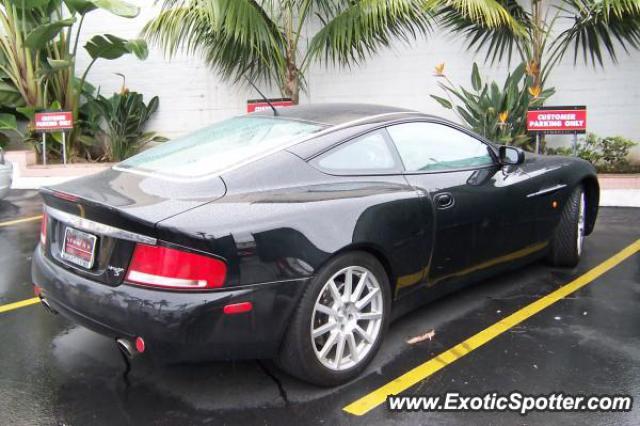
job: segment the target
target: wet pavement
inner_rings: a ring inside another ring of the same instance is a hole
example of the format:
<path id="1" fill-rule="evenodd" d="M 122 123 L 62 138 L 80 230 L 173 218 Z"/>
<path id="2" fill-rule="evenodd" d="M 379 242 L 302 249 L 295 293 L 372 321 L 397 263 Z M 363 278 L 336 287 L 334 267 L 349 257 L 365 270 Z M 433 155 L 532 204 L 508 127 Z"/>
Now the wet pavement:
<path id="1" fill-rule="evenodd" d="M 449 390 L 471 395 L 495 391 L 503 394 L 516 390 L 531 394 L 545 394 L 558 391 L 574 394 L 628 394 L 635 398 L 633 411 L 626 413 L 532 413 L 524 417 L 514 413 L 460 413 L 390 412 L 383 405 L 360 417 L 345 413 L 343 407 L 583 274 L 640 238 L 640 208 L 602 208 L 594 234 L 586 240 L 584 258 L 576 269 L 553 269 L 540 262 L 512 273 L 504 274 L 454 294 L 410 314 L 393 323 L 379 354 L 360 379 L 335 389 L 318 389 L 287 376 L 267 361 L 154 366 L 143 357 L 135 360 L 127 381 L 123 379 L 124 364 L 113 341 L 45 312 L 39 304 L 0 313 L 0 424 L 238 424 L 578 424 L 640 424 L 640 252 L 633 255 L 591 283 L 417 384 L 403 394 L 443 394 Z M 39 235 L 39 220 L 0 227 L 0 306 L 33 297 L 29 271 L 31 254 Z M 40 200 L 36 191 L 14 191 L 0 205 L 0 223 L 40 215 Z M 405 340 L 431 329 L 437 333 L 432 340 L 409 346 Z"/>

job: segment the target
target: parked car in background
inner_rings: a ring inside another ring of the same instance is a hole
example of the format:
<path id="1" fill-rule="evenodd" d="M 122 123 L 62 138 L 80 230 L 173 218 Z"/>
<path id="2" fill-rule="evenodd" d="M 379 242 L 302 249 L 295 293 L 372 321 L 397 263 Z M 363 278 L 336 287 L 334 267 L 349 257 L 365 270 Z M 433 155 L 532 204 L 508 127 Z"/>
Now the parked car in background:
<path id="1" fill-rule="evenodd" d="M 444 119 L 398 108 L 353 104 L 326 104 L 294 107 L 236 117 L 143 152 L 99 174 L 41 190 L 45 202 L 41 241 L 33 256 L 32 275 L 35 290 L 47 308 L 117 340 L 129 357 L 143 352 L 170 360 L 276 358 L 281 368 L 302 379 L 321 385 L 336 385 L 356 377 L 374 357 L 392 318 L 456 289 L 496 273 L 545 257 L 555 266 L 576 266 L 581 256 L 584 237 L 592 232 L 598 211 L 599 190 L 594 167 L 578 158 L 537 156 L 513 147 L 497 146 L 470 131 Z"/>
<path id="2" fill-rule="evenodd" d="M 0 147 L 0 199 L 3 199 L 8 193 L 10 189 L 12 181 L 12 173 L 13 169 L 11 163 L 5 159 L 4 155 L 4 151 Z"/>

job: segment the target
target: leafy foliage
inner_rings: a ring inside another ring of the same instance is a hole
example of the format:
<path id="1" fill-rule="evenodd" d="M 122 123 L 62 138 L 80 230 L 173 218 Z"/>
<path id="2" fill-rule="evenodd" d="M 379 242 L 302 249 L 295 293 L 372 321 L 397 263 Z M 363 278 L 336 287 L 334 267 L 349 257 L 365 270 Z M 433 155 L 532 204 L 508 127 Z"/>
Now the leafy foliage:
<path id="1" fill-rule="evenodd" d="M 97 35 L 93 37 L 85 44 L 85 48 L 92 59 L 96 60 L 101 58 L 110 60 L 117 59 L 126 54 L 132 53 L 140 59 L 146 59 L 148 52 L 146 44 L 143 40 L 127 40 L 108 34 L 103 35 Z"/>
<path id="2" fill-rule="evenodd" d="M 201 54 L 209 65 L 218 70 L 223 78 L 239 82 L 244 76 L 253 81 L 262 81 L 275 84 L 284 96 L 291 97 L 297 104 L 300 90 L 305 88 L 305 73 L 313 61 L 324 61 L 346 66 L 363 61 L 383 47 L 388 46 L 392 39 L 409 40 L 428 32 L 434 11 L 438 6 L 451 5 L 463 14 L 483 22 L 488 27 L 513 24 L 509 15 L 503 12 L 496 0 L 355 0 L 349 1 L 327 0 L 164 0 L 159 14 L 144 26 L 143 35 L 148 41 L 160 45 L 169 57 L 180 51 Z M 307 39 L 303 35 L 305 24 L 317 17 L 324 25 Z"/>
<path id="3" fill-rule="evenodd" d="M 14 132 L 18 132 L 17 123 L 15 117 L 11 114 L 4 113 L 0 113 L 0 148 L 4 148 L 8 144 L 9 140 L 7 133 Z"/>
<path id="4" fill-rule="evenodd" d="M 0 71 L 0 104 L 3 108 L 14 109 L 19 106 L 23 105 L 22 97 L 20 93 L 17 89 L 6 76 L 2 76 L 2 74 Z"/>
<path id="5" fill-rule="evenodd" d="M 84 15 L 99 8 L 109 12 L 114 15 L 127 18 L 135 18 L 139 13 L 139 8 L 133 5 L 120 0 L 63 0 L 69 10 L 74 13 Z"/>
<path id="6" fill-rule="evenodd" d="M 599 172 L 610 173 L 622 173 L 633 170 L 629 163 L 628 157 L 630 151 L 637 143 L 626 138 L 620 136 L 600 137 L 593 133 L 588 133 L 586 137 L 578 141 L 576 155 L 580 158 L 584 159 L 592 163 L 596 167 Z M 573 155 L 573 148 L 560 147 L 560 148 L 546 150 L 548 154 L 563 155 Z"/>
<path id="7" fill-rule="evenodd" d="M 31 31 L 28 34 L 25 40 L 25 46 L 31 49 L 40 49 L 46 47 L 46 44 L 54 39 L 64 28 L 72 26 L 76 21 L 75 17 L 42 24 L 36 27 Z"/>
<path id="8" fill-rule="evenodd" d="M 355 2 L 350 7 L 331 13 L 327 13 L 323 20 L 324 26 L 312 38 L 309 51 L 324 55 L 324 59 L 335 64 L 347 65 L 364 61 L 381 47 L 388 46 L 393 38 L 408 42 L 419 34 L 426 34 L 430 27 L 430 10 L 426 3 L 396 0 L 384 2 L 371 0 Z"/>
<path id="9" fill-rule="evenodd" d="M 478 65 L 474 62 L 471 75 L 471 88 L 467 89 L 461 86 L 456 86 L 441 72 L 438 76 L 444 79 L 438 84 L 445 93 L 446 97 L 430 95 L 444 108 L 453 110 L 459 118 L 475 131 L 493 141 L 503 144 L 516 145 L 525 148 L 530 148 L 531 139 L 526 132 L 526 111 L 533 106 L 538 106 L 554 93 L 554 89 L 547 89 L 534 98 L 530 93 L 533 81 L 532 77 L 525 72 L 526 68 L 525 64 L 521 64 L 511 73 L 507 76 L 501 88 L 496 82 L 485 82 L 480 75 Z"/>
<path id="10" fill-rule="evenodd" d="M 617 59 L 616 44 L 627 52 L 629 47 L 637 49 L 640 47 L 640 2 L 633 0 L 562 0 L 559 10 L 574 17 L 575 21 L 573 25 L 561 33 L 557 39 L 550 46 L 555 55 L 560 56 L 573 45 L 574 63 L 582 52 L 584 63 L 603 64 L 603 48 L 614 63 Z"/>
<path id="11" fill-rule="evenodd" d="M 93 104 L 96 108 L 88 113 L 101 117 L 105 124 L 106 148 L 107 158 L 112 161 L 121 161 L 136 153 L 145 145 L 150 142 L 163 142 L 167 139 L 159 136 L 152 132 L 145 132 L 144 129 L 149 118 L 157 111 L 159 104 L 158 96 L 154 97 L 146 105 L 142 94 L 124 90 L 120 93 L 116 93 L 108 99 L 98 94 Z"/>
<path id="12" fill-rule="evenodd" d="M 17 120 L 31 120 L 35 112 L 52 106 L 73 111 L 74 119 L 79 120 L 79 109 L 86 100 L 85 81 L 90 69 L 98 59 L 114 59 L 131 52 L 141 59 L 147 56 L 146 42 L 142 40 L 125 40 L 108 34 L 95 36 L 85 46 L 92 59 L 79 79 L 76 75 L 76 56 L 83 22 L 86 14 L 99 8 L 119 16 L 130 18 L 138 16 L 139 8 L 121 0 L 0 0 L 0 99 L 5 113 L 12 113 Z M 70 133 L 68 148 L 72 154 L 81 154 L 83 145 L 77 143 L 84 130 L 81 126 Z M 53 155 L 61 152 L 56 144 L 47 144 Z M 26 141 L 34 141 L 32 135 L 26 134 Z"/>
<path id="13" fill-rule="evenodd" d="M 517 25 L 508 25 L 500 24 L 489 26 L 451 6 L 440 8 L 437 13 L 443 24 L 455 33 L 463 35 L 468 41 L 468 49 L 473 50 L 485 49 L 487 60 L 495 61 L 502 60 L 506 56 L 510 61 L 514 53 L 518 54 L 520 61 L 527 62 L 534 71 L 535 84 L 542 86 L 555 66 L 572 49 L 575 63 L 580 55 L 586 64 L 603 65 L 605 55 L 616 61 L 618 49 L 640 48 L 640 3 L 636 0 L 560 0 L 556 2 L 543 2 L 539 0 L 528 2 L 530 9 L 525 8 L 519 0 L 496 0 L 500 5 L 504 13 L 508 14 Z"/>
<path id="14" fill-rule="evenodd" d="M 17 129 L 17 124 L 15 116 L 14 116 L 10 114 L 3 113 L 1 114 L 0 115 L 0 130 L 12 130 Z"/>
<path id="15" fill-rule="evenodd" d="M 498 0 L 497 2 L 517 25 L 497 25 L 489 27 L 467 15 L 460 13 L 459 9 L 451 7 L 444 7 L 437 12 L 442 24 L 457 34 L 465 36 L 468 41 L 467 49 L 472 50 L 486 49 L 486 60 L 494 62 L 500 61 L 506 56 L 510 62 L 515 52 L 521 54 L 522 60 L 526 60 L 525 51 L 526 43 L 532 30 L 531 13 L 526 10 L 515 0 Z"/>

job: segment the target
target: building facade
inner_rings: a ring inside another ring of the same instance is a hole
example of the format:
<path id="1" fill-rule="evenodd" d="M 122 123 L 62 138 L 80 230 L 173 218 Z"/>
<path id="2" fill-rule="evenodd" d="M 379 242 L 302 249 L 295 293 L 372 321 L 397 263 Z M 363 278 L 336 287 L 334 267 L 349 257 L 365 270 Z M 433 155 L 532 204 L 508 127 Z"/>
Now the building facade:
<path id="1" fill-rule="evenodd" d="M 452 112 L 443 108 L 428 95 L 442 95 L 433 72 L 435 64 L 444 62 L 446 75 L 456 83 L 469 87 L 472 62 L 477 61 L 484 76 L 502 82 L 509 68 L 508 64 L 484 64 L 484 53 L 467 51 L 462 40 L 442 30 L 434 29 L 433 35 L 407 45 L 400 43 L 382 51 L 364 64 L 350 69 L 338 69 L 320 64 L 315 64 L 307 75 L 308 89 L 301 97 L 300 103 L 339 102 L 361 102 L 385 104 L 409 108 L 458 120 Z M 151 46 L 149 58 L 143 62 L 130 55 L 114 61 L 99 61 L 89 74 L 88 81 L 99 87 L 102 94 L 107 95 L 120 88 L 122 81 L 115 73 L 125 73 L 127 88 L 144 94 L 146 99 L 156 95 L 160 97 L 160 108 L 148 127 L 167 137 L 175 137 L 213 122 L 246 112 L 246 100 L 259 97 L 253 89 L 224 82 L 197 57 L 178 56 L 170 60 L 166 59 L 158 48 Z M 637 78 L 640 65 L 640 51 L 628 55 L 621 51 L 617 65 L 606 60 L 605 68 L 586 66 L 579 62 L 574 66 L 571 54 L 556 68 L 548 85 L 556 87 L 556 94 L 549 100 L 548 105 L 588 105 L 588 130 L 603 136 L 621 135 L 634 140 L 640 140 L 640 105 L 640 83 Z M 127 38 L 138 37 L 142 26 L 159 11 L 152 0 L 141 0 L 136 2 L 142 10 L 139 16 L 132 20 L 116 17 L 100 10 L 88 15 L 82 31 L 86 40 L 95 34 L 110 33 Z M 555 136 L 549 142 L 554 145 L 570 143 L 571 136 Z M 280 97 L 279 91 L 274 88 L 261 88 L 269 96 Z M 633 155 L 637 161 L 640 157 L 640 147 L 635 147 Z M 80 56 L 80 70 L 89 58 Z"/>

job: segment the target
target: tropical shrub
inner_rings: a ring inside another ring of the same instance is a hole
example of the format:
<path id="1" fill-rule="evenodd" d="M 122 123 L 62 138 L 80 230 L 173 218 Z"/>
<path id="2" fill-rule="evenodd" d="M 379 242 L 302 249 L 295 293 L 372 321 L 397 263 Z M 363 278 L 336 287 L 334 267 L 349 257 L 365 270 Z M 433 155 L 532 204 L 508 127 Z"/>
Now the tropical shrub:
<path id="1" fill-rule="evenodd" d="M 580 158 L 584 159 L 592 163 L 599 172 L 608 173 L 623 173 L 633 171 L 637 170 L 630 165 L 628 158 L 630 151 L 637 143 L 621 136 L 617 136 L 601 137 L 593 133 L 588 133 L 586 137 L 578 141 L 577 146 L 576 155 Z M 573 156 L 573 147 L 561 147 L 553 149 L 547 149 L 548 154 Z"/>
<path id="2" fill-rule="evenodd" d="M 146 39 L 161 46 L 170 57 L 181 50 L 189 54 L 199 53 L 208 64 L 218 70 L 223 78 L 237 82 L 246 78 L 254 82 L 260 80 L 278 87 L 283 95 L 298 103 L 300 91 L 305 89 L 305 75 L 310 65 L 319 60 L 349 66 L 363 62 L 382 48 L 389 46 L 393 39 L 408 41 L 428 32 L 436 10 L 445 6 L 476 22 L 482 22 L 486 28 L 511 27 L 514 23 L 512 17 L 494 2 L 431 0 L 353 0 L 349 1 L 323 0 L 160 0 L 162 11 L 144 26 L 143 34 Z M 306 24 L 319 19 L 323 26 L 316 27 Z"/>
<path id="3" fill-rule="evenodd" d="M 88 113 L 100 118 L 104 124 L 104 134 L 106 159 L 113 161 L 121 161 L 135 154 L 145 145 L 150 142 L 163 142 L 168 139 L 157 135 L 153 132 L 145 132 L 144 129 L 149 118 L 157 111 L 159 104 L 158 96 L 154 97 L 146 105 L 143 95 L 123 88 L 120 93 L 115 93 L 108 99 L 99 94 L 93 103 L 87 108 Z M 100 131 L 96 129 L 96 137 Z"/>
<path id="4" fill-rule="evenodd" d="M 616 63 L 618 52 L 640 48 L 640 3 L 636 0 L 568 0 L 550 1 L 534 0 L 528 1 L 510 0 L 486 1 L 511 18 L 491 27 L 484 22 L 462 13 L 460 7 L 452 7 L 449 3 L 437 11 L 441 24 L 457 35 L 467 38 L 469 50 L 476 52 L 485 49 L 486 59 L 493 62 L 518 56 L 520 62 L 525 62 L 532 77 L 534 89 L 541 91 L 555 67 L 567 53 L 572 53 L 574 64 L 580 56 L 584 63 L 603 66 L 607 57 Z M 461 4 L 473 4 L 467 0 L 461 0 Z"/>
<path id="5" fill-rule="evenodd" d="M 443 63 L 437 66 L 435 75 L 442 79 L 438 84 L 445 94 L 446 98 L 434 95 L 430 96 L 446 109 L 453 110 L 463 122 L 475 131 L 488 139 L 502 144 L 515 145 L 527 149 L 531 149 L 531 139 L 526 130 L 526 113 L 529 107 L 539 106 L 555 92 L 552 88 L 540 92 L 532 86 L 533 80 L 532 76 L 526 73 L 526 64 L 522 64 L 509 74 L 501 87 L 495 82 L 485 82 L 480 75 L 478 66 L 475 62 L 472 68 L 470 89 L 455 85 L 445 76 Z"/>
<path id="6" fill-rule="evenodd" d="M 9 134 L 12 132 L 17 132 L 20 134 L 17 128 L 17 124 L 15 116 L 11 114 L 5 113 L 0 113 L 0 148 L 5 148 L 9 141 Z"/>
<path id="7" fill-rule="evenodd" d="M 575 155 L 578 157 L 588 161 L 594 165 L 594 166 L 599 163 L 602 157 L 598 146 L 599 138 L 590 132 L 585 139 L 578 140 Z M 570 156 L 574 155 L 574 149 L 572 146 L 568 147 L 551 148 L 546 148 L 545 153 L 549 155 L 559 155 Z"/>
<path id="8" fill-rule="evenodd" d="M 18 122 L 22 119 L 32 120 L 36 112 L 43 109 L 63 109 L 72 111 L 76 121 L 85 92 L 85 81 L 92 66 L 100 59 L 116 59 L 126 54 L 132 53 L 143 60 L 147 55 L 147 46 L 143 40 L 127 40 L 108 34 L 94 36 L 83 46 L 92 59 L 79 78 L 76 74 L 76 57 L 83 23 L 87 14 L 97 9 L 101 9 L 125 18 L 132 18 L 138 15 L 139 8 L 121 0 L 0 0 L 0 98 L 12 98 L 8 113 L 14 114 Z M 83 129 L 77 128 L 69 135 L 68 151 L 75 153 L 83 146 L 77 143 Z M 48 144 L 54 152 L 60 152 L 60 147 L 54 144 Z M 32 129 L 28 125 L 27 133 Z"/>
<path id="9" fill-rule="evenodd" d="M 610 172 L 625 171 L 629 165 L 628 157 L 631 148 L 638 143 L 620 136 L 618 136 L 599 138 L 595 135 L 590 136 L 598 139 L 598 143 L 602 157 L 600 161 L 597 165 L 600 171 L 605 172 Z"/>

